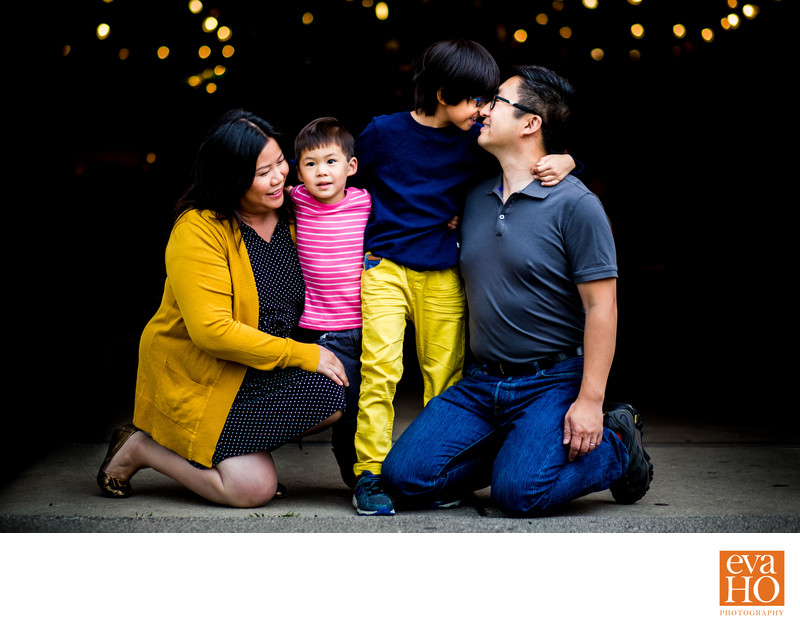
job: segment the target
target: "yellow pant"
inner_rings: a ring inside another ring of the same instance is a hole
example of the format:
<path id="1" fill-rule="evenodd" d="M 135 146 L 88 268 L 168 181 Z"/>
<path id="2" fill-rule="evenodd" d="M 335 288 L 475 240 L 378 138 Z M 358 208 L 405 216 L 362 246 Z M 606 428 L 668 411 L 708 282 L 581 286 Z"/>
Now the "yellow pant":
<path id="1" fill-rule="evenodd" d="M 424 384 L 423 403 L 438 395 L 461 377 L 464 358 L 465 332 L 465 298 L 461 278 L 456 268 L 446 270 L 418 272 L 383 258 L 377 265 L 364 271 L 361 284 L 363 321 L 362 378 L 355 444 L 358 461 L 353 468 L 356 476 L 365 471 L 380 474 L 382 464 L 391 447 L 394 416 L 393 399 L 403 371 L 403 342 L 407 319 L 413 323 L 416 331 L 416 349 Z"/>

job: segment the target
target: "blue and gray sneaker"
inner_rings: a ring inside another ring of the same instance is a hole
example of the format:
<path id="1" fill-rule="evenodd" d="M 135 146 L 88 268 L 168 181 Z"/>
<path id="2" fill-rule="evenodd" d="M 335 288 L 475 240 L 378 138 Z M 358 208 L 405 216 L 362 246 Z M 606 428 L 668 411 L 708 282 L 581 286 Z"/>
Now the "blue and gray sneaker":
<path id="1" fill-rule="evenodd" d="M 628 404 L 611 404 L 604 414 L 604 426 L 610 429 L 620 438 L 628 453 L 629 459 L 628 467 L 624 475 L 610 486 L 611 494 L 617 502 L 624 504 L 632 504 L 642 498 L 648 490 L 653 476 L 653 466 L 650 462 L 650 457 L 643 448 L 642 439 L 643 420 L 637 410 Z"/>
<path id="2" fill-rule="evenodd" d="M 355 484 L 352 502 L 359 515 L 368 515 L 372 516 L 385 515 L 394 515 L 395 511 L 391 500 L 382 488 L 379 476 L 367 471 L 358 476 Z"/>

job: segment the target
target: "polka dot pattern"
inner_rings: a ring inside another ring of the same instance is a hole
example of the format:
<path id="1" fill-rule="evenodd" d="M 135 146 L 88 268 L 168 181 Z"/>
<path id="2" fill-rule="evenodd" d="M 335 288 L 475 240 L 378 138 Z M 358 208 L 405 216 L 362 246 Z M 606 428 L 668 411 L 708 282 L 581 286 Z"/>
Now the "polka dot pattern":
<path id="1" fill-rule="evenodd" d="M 226 458 L 262 450 L 274 449 L 303 433 L 344 407 L 344 389 L 323 375 L 295 368 L 266 371 L 249 368 L 227 418 L 212 460 L 214 465 Z M 296 251 L 288 225 L 281 220 L 269 242 L 265 241 L 250 226 L 242 225 L 242 233 L 254 273 L 259 299 L 259 330 L 279 337 L 289 337 L 297 325 L 303 308 L 305 286 Z"/>

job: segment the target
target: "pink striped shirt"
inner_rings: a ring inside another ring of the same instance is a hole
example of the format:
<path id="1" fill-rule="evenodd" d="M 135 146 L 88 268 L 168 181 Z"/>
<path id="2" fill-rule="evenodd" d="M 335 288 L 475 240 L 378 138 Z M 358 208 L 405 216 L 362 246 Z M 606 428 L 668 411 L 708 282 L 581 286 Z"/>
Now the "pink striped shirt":
<path id="1" fill-rule="evenodd" d="M 371 208 L 371 197 L 365 189 L 347 188 L 344 200 L 335 204 L 323 204 L 314 199 L 304 185 L 292 188 L 291 197 L 295 207 L 297 228 L 297 250 L 306 285 L 304 310 L 299 323 L 301 327 L 324 331 L 344 330 L 362 327 L 360 285 L 364 251 L 364 232 Z"/>

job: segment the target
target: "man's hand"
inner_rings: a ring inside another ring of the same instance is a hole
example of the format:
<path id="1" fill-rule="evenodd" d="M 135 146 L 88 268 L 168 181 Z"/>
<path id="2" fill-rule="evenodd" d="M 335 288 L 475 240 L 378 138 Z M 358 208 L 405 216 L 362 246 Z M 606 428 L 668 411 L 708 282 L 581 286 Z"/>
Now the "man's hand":
<path id="1" fill-rule="evenodd" d="M 563 445 L 569 445 L 568 460 L 572 461 L 577 457 L 582 456 L 594 449 L 601 443 L 603 434 L 603 420 L 602 401 L 596 402 L 585 400 L 579 397 L 570 407 L 565 417 L 564 428 Z"/>
<path id="2" fill-rule="evenodd" d="M 570 461 L 589 452 L 601 443 L 603 428 L 603 412 L 602 407 L 606 384 L 615 348 L 617 312 L 616 301 L 616 278 L 609 278 L 577 284 L 586 316 L 586 321 L 584 337 L 584 369 L 579 395 L 565 416 L 563 445 L 569 445 L 569 453 L 568 457 Z"/>

